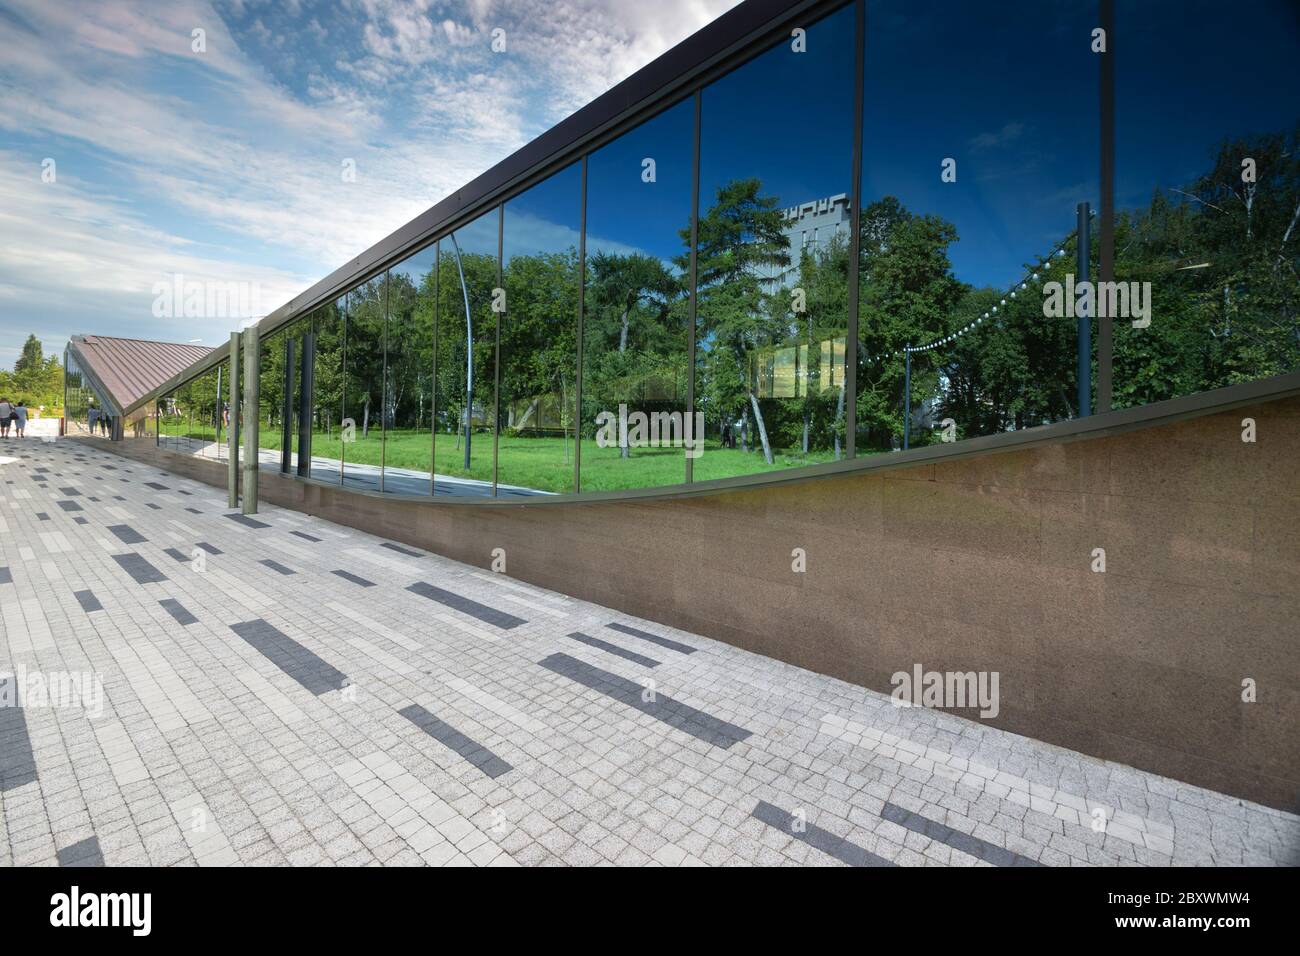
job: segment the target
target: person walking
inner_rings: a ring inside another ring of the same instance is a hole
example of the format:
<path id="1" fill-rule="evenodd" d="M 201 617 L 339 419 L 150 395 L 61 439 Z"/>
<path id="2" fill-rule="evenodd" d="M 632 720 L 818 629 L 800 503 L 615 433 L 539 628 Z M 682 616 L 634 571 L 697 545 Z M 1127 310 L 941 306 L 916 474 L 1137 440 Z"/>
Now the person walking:
<path id="1" fill-rule="evenodd" d="M 24 399 L 19 399 L 13 410 L 15 418 L 15 423 L 16 437 L 21 438 L 25 437 L 25 428 L 28 417 L 28 410 Z"/>
<path id="2" fill-rule="evenodd" d="M 13 404 L 6 398 L 0 398 L 0 437 L 6 438 L 9 436 L 10 424 L 13 413 Z"/>

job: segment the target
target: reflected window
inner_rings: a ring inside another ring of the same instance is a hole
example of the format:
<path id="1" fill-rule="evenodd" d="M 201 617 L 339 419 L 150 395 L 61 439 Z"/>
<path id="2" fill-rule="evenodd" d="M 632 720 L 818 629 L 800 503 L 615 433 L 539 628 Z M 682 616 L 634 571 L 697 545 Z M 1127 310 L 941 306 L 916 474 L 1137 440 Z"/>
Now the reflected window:
<path id="1" fill-rule="evenodd" d="M 436 495 L 491 497 L 493 492 L 496 343 L 496 314 L 493 310 L 494 289 L 499 288 L 499 209 L 494 209 L 443 238 L 438 245 L 437 334 L 435 395 L 437 436 L 434 447 L 436 459 L 434 490 Z"/>
<path id="2" fill-rule="evenodd" d="M 691 211 L 694 141 L 694 99 L 675 105 L 591 154 L 587 168 L 586 284 L 583 329 L 581 491 L 608 491 L 674 485 L 686 481 L 686 440 L 696 435 L 688 404 L 690 315 L 687 264 L 682 257 L 688 241 Z"/>
<path id="3" fill-rule="evenodd" d="M 695 405 L 704 416 L 707 439 L 703 454 L 693 462 L 693 479 L 699 481 L 831 461 L 844 456 L 845 375 L 843 342 L 847 331 L 847 287 L 854 118 L 855 10 L 851 4 L 808 26 L 805 37 L 786 37 L 766 52 L 704 89 L 702 97 L 698 247 Z"/>
<path id="4" fill-rule="evenodd" d="M 860 455 L 940 441 L 947 434 L 963 438 L 1038 425 L 1077 416 L 1076 356 L 1077 324 L 1073 317 L 1044 320 L 1044 285 L 1055 275 L 1073 271 L 1077 203 L 1098 203 L 1098 55 L 1091 52 L 1091 33 L 1097 22 L 1097 3 L 1049 4 L 1012 0 L 996 8 L 910 0 L 876 0 L 868 5 L 864 88 L 862 204 L 860 224 L 857 451 Z"/>
<path id="5" fill-rule="evenodd" d="M 1300 8 L 1291 0 L 1258 0 L 1233 16 L 1207 0 L 1118 0 L 1114 24 L 1123 53 L 1116 61 L 1115 303 L 1113 329 L 1113 406 L 1130 407 L 1289 372 L 1300 366 L 1300 156 Z"/>
<path id="6" fill-rule="evenodd" d="M 507 202 L 504 210 L 503 261 L 505 308 L 500 337 L 500 387 L 497 416 L 497 496 L 572 492 L 575 479 L 575 428 L 581 193 L 581 165 L 576 163 Z"/>
<path id="7" fill-rule="evenodd" d="M 432 494 L 432 469 L 434 435 L 433 364 L 434 315 L 437 281 L 437 248 L 435 244 L 414 254 L 390 269 L 388 275 L 387 353 L 383 407 L 385 438 L 384 492 L 411 495 Z"/>

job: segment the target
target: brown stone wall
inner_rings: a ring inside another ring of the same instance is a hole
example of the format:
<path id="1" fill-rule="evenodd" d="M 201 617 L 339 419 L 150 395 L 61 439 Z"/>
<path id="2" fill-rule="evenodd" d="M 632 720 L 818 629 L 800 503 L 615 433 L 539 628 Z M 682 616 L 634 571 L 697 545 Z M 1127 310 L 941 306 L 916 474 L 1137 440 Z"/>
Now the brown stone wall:
<path id="1" fill-rule="evenodd" d="M 493 547 L 506 548 L 510 576 L 714 638 L 887 693 L 892 673 L 921 664 L 928 670 L 999 671 L 1002 712 L 989 722 L 1001 728 L 1278 807 L 1297 809 L 1300 759 L 1300 399 L 1291 398 L 1112 436 L 1049 444 L 888 471 L 676 499 L 487 507 L 391 501 L 262 474 L 261 498 L 487 568 Z M 224 486 L 226 464 L 163 453 L 127 441 L 117 450 L 158 461 L 165 469 Z M 1241 419 L 1250 415 L 1259 423 L 1256 444 L 1241 442 Z M 1258 703 L 1241 702 L 1244 678 L 1258 682 Z M 791 572 L 791 550 L 807 552 L 807 573 Z M 1106 573 L 1091 571 L 1093 548 L 1105 548 Z"/>

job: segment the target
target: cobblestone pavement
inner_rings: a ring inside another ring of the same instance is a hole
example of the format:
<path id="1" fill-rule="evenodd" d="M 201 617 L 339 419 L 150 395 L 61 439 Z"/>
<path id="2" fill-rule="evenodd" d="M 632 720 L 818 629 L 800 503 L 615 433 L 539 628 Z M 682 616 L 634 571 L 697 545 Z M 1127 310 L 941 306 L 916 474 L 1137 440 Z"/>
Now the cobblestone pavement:
<path id="1" fill-rule="evenodd" d="M 76 443 L 6 442 L 0 476 L 0 663 L 0 762 L 0 865 L 158 864 L 755 864 L 878 865 L 1260 864 L 1300 862 L 1300 818 L 920 708 L 897 708 L 881 695 L 694 635 L 647 622 L 286 510 L 266 506 L 253 522 L 230 515 L 223 491 Z M 1104 834 L 1093 830 L 1098 808 L 1107 820 Z"/>

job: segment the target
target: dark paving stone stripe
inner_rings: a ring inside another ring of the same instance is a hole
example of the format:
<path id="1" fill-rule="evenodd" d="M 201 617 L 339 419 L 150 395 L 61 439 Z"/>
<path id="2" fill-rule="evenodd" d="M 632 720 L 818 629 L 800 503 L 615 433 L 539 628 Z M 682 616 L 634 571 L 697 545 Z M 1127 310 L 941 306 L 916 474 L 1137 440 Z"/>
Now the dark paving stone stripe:
<path id="1" fill-rule="evenodd" d="M 144 482 L 145 486 L 155 490 L 168 490 L 168 486 L 166 486 L 156 482 Z"/>
<path id="2" fill-rule="evenodd" d="M 76 524 L 83 525 L 88 524 L 88 518 L 77 516 L 73 519 Z"/>
<path id="3" fill-rule="evenodd" d="M 179 562 L 186 562 L 190 560 L 189 556 L 175 548 L 169 548 L 164 549 L 164 553 L 165 553 L 174 559 Z"/>
<path id="4" fill-rule="evenodd" d="M 94 503 L 99 503 L 100 499 L 94 496 L 89 496 L 87 500 Z M 126 499 L 121 499 L 124 500 Z"/>
<path id="5" fill-rule="evenodd" d="M 0 674 L 0 721 L 0 793 L 12 790 L 37 780 L 36 766 L 23 708 L 19 706 L 17 677 L 7 674 Z"/>
<path id="6" fill-rule="evenodd" d="M 80 512 L 84 510 L 76 502 L 63 500 L 59 500 L 57 503 L 60 508 L 65 512 Z"/>
<path id="7" fill-rule="evenodd" d="M 810 823 L 804 824 L 801 832 L 796 832 L 793 826 L 794 817 L 778 807 L 760 800 L 751 815 L 770 826 L 851 866 L 858 867 L 893 867 L 897 865 L 858 845 Z"/>
<path id="8" fill-rule="evenodd" d="M 113 559 L 139 584 L 156 583 L 167 580 L 166 576 L 139 554 L 134 552 L 122 555 L 112 555 Z"/>
<path id="9" fill-rule="evenodd" d="M 375 583 L 344 570 L 334 570 L 332 573 L 355 584 L 365 587 L 375 587 Z"/>
<path id="10" fill-rule="evenodd" d="M 322 539 L 301 531 L 293 530 L 291 534 L 312 542 L 319 543 Z"/>
<path id="11" fill-rule="evenodd" d="M 590 646 L 649 668 L 658 667 L 661 662 L 644 656 L 609 643 L 581 632 L 573 632 L 566 635 L 570 638 Z"/>
<path id="12" fill-rule="evenodd" d="M 207 542 L 197 542 L 196 546 L 210 554 L 216 555 L 220 555 L 224 553 L 222 550 Z"/>
<path id="13" fill-rule="evenodd" d="M 177 489 L 178 493 L 179 494 L 187 496 L 192 496 L 192 493 L 186 490 L 182 489 Z"/>
<path id="14" fill-rule="evenodd" d="M 311 651 L 280 631 L 263 618 L 231 625 L 233 631 L 266 657 L 280 669 L 310 692 L 317 696 L 342 688 L 348 684 L 346 676 Z"/>
<path id="15" fill-rule="evenodd" d="M 37 512 L 36 517 L 41 521 L 47 521 L 51 520 L 49 514 L 42 512 Z"/>
<path id="16" fill-rule="evenodd" d="M 107 530 L 111 532 L 122 541 L 127 544 L 145 543 L 148 539 L 134 529 L 127 525 L 116 525 L 112 526 L 108 526 Z"/>
<path id="17" fill-rule="evenodd" d="M 82 590 L 74 593 L 84 611 L 90 612 L 103 610 L 103 606 L 91 590 Z"/>
<path id="18" fill-rule="evenodd" d="M 584 685 L 710 744 L 726 749 L 751 736 L 751 732 L 678 701 L 660 694 L 653 703 L 642 700 L 645 688 L 640 684 L 561 653 L 556 653 L 539 662 L 542 667 Z"/>
<path id="19" fill-rule="evenodd" d="M 7 566 L 0 566 L 0 584 L 5 584 L 12 583 L 13 578 L 10 568 Z"/>
<path id="20" fill-rule="evenodd" d="M 199 620 L 190 612 L 177 600 L 168 598 L 159 601 L 160 605 L 180 624 L 184 626 L 195 623 Z"/>
<path id="21" fill-rule="evenodd" d="M 491 778 L 498 778 L 514 768 L 510 764 L 422 707 L 414 704 L 401 709 L 398 713 L 410 721 L 426 733 L 462 757 Z"/>
<path id="22" fill-rule="evenodd" d="M 893 804 L 886 802 L 881 813 L 882 818 L 968 854 L 996 866 L 1033 867 L 1042 866 L 1038 862 L 974 836 L 959 831 Z"/>
<path id="23" fill-rule="evenodd" d="M 201 510 L 191 507 L 186 507 L 185 510 L 190 513 L 198 515 L 204 514 Z"/>
<path id="24" fill-rule="evenodd" d="M 697 648 L 624 624 L 614 622 L 606 625 L 607 628 L 644 639 L 663 647 L 685 654 L 691 654 L 696 652 Z"/>
<path id="25" fill-rule="evenodd" d="M 510 614 L 486 606 L 472 600 L 424 582 L 417 582 L 407 587 L 407 590 L 503 629 L 511 629 L 528 622 Z"/>
<path id="26" fill-rule="evenodd" d="M 245 515 L 236 513 L 231 513 L 224 516 L 229 519 L 250 528 L 257 529 L 270 527 L 269 524 L 262 522 Z"/>
<path id="27" fill-rule="evenodd" d="M 273 570 L 282 575 L 289 576 L 297 573 L 288 567 L 273 559 L 262 559 L 259 563 Z"/>
<path id="28" fill-rule="evenodd" d="M 153 510 L 161 510 L 161 506 L 151 502 L 147 502 L 145 506 Z"/>
<path id="29" fill-rule="evenodd" d="M 60 493 L 67 497 L 76 497 L 80 496 L 80 492 L 76 487 L 70 486 L 60 486 L 59 489 Z"/>
<path id="30" fill-rule="evenodd" d="M 382 542 L 381 546 L 387 549 L 412 557 L 423 557 L 424 555 L 420 552 L 403 547 L 393 543 L 386 542 Z"/>
<path id="31" fill-rule="evenodd" d="M 92 836 L 57 851 L 57 859 L 59 867 L 103 867 L 105 863 L 97 837 Z"/>

